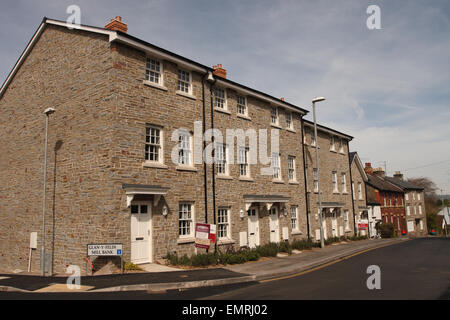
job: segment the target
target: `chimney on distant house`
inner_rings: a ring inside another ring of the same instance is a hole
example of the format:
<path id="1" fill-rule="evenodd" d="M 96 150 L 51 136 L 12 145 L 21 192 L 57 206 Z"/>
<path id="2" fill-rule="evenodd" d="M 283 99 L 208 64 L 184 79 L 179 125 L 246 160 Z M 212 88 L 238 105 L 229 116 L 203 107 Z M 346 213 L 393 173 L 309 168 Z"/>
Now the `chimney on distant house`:
<path id="1" fill-rule="evenodd" d="M 213 66 L 214 72 L 213 72 L 215 76 L 221 77 L 226 79 L 227 77 L 227 71 L 222 66 L 222 64 L 218 64 L 218 65 Z"/>
<path id="2" fill-rule="evenodd" d="M 385 173 L 383 169 L 380 167 L 378 168 L 377 168 L 373 170 L 373 174 L 379 177 L 385 178 L 383 177 L 385 177 Z"/>
<path id="3" fill-rule="evenodd" d="M 403 180 L 403 175 L 400 171 L 396 171 L 394 175 L 394 179 L 395 178 L 402 180 Z"/>
<path id="4" fill-rule="evenodd" d="M 127 24 L 126 25 L 123 21 L 122 23 L 122 19 L 120 16 L 116 16 L 116 18 L 111 20 L 105 27 L 105 29 L 108 29 L 114 31 L 120 31 L 124 33 L 127 33 L 128 29 Z"/>
<path id="5" fill-rule="evenodd" d="M 364 170 L 366 174 L 373 175 L 373 168 L 371 167 L 371 163 L 365 163 L 365 168 Z"/>

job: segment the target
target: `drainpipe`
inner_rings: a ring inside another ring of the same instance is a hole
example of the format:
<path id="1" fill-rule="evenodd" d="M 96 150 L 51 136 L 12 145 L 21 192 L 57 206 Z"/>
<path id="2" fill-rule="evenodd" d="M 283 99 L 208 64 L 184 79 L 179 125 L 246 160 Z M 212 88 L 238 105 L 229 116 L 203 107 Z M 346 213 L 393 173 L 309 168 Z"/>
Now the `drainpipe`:
<path id="1" fill-rule="evenodd" d="M 215 153 L 216 155 L 215 148 L 215 138 L 213 133 L 211 140 L 213 145 L 212 158 L 214 159 L 212 163 L 212 189 L 213 211 L 213 222 L 216 226 L 216 202 L 215 181 Z M 214 134 L 214 112 L 213 93 L 213 89 L 216 82 L 216 81 L 215 77 L 211 82 L 210 89 L 210 94 L 211 122 L 211 128 Z M 215 242 L 214 248 L 216 253 L 217 249 L 217 239 Z"/>
<path id="2" fill-rule="evenodd" d="M 352 206 L 354 222 L 354 234 L 356 237 L 357 233 L 356 222 L 355 212 L 355 208 L 353 196 L 353 182 L 351 166 L 352 165 L 350 159 L 350 149 L 349 142 L 347 143 L 348 147 L 348 159 L 349 163 L 350 177 L 352 195 Z"/>
<path id="3" fill-rule="evenodd" d="M 203 164 L 204 182 L 204 198 L 205 204 L 204 202 L 205 208 L 205 222 L 207 225 L 208 221 L 208 201 L 207 180 L 207 167 L 205 159 L 203 159 L 203 152 L 206 148 L 206 142 L 204 138 L 206 129 L 206 113 L 205 92 L 205 79 L 208 75 L 208 73 L 206 73 L 204 77 L 202 79 L 202 104 L 203 120 L 202 118 L 203 124 L 203 135 L 202 139 L 203 141 L 202 160 Z"/>
<path id="4" fill-rule="evenodd" d="M 309 241 L 311 238 L 310 232 L 309 211 L 309 201 L 307 183 L 307 178 L 306 169 L 307 171 L 306 164 L 305 152 L 304 137 L 304 122 L 303 115 L 301 116 L 302 130 L 302 141 L 301 139 L 303 158 L 303 167 L 305 191 L 306 211 L 307 232 L 307 236 Z"/>

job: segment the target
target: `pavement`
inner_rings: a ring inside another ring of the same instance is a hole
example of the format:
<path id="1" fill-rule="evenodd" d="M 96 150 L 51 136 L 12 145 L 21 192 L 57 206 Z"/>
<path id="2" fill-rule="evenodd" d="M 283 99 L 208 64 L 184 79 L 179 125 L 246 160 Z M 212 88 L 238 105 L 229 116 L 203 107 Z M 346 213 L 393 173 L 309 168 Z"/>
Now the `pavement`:
<path id="1" fill-rule="evenodd" d="M 321 249 L 306 250 L 290 256 L 279 256 L 275 258 L 267 258 L 239 265 L 232 265 L 220 268 L 210 268 L 206 269 L 177 271 L 177 269 L 165 267 L 146 266 L 147 272 L 119 275 L 85 276 L 81 277 L 80 289 L 76 290 L 70 289 L 66 286 L 67 277 L 49 277 L 15 274 L 0 274 L 0 291 L 7 292 L 101 292 L 137 291 L 158 292 L 163 292 L 167 290 L 178 290 L 195 288 L 230 285 L 254 282 L 294 275 L 334 262 L 347 259 L 353 256 L 382 247 L 406 242 L 407 238 L 396 238 L 394 239 L 376 239 L 344 242 L 327 246 Z"/>

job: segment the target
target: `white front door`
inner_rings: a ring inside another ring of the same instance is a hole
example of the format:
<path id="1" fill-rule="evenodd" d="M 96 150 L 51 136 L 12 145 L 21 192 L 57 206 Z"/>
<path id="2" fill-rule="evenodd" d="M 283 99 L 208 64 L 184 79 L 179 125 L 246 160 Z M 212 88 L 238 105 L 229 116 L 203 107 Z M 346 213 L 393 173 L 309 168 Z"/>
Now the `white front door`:
<path id="1" fill-rule="evenodd" d="M 151 214 L 151 203 L 143 202 L 141 203 L 132 203 L 131 208 L 131 262 L 137 264 L 148 263 L 152 262 L 152 253 Z"/>
<path id="2" fill-rule="evenodd" d="M 254 248 L 260 244 L 259 233 L 259 218 L 258 209 L 254 207 L 253 207 L 248 210 L 248 244 L 250 248 Z"/>
<path id="3" fill-rule="evenodd" d="M 324 236 L 324 240 L 327 240 L 327 230 L 326 217 L 326 213 L 324 212 L 322 216 L 322 223 Z"/>
<path id="4" fill-rule="evenodd" d="M 270 210 L 269 229 L 270 227 L 270 242 L 275 243 L 279 243 L 280 241 L 279 221 L 278 211 L 277 207 L 272 207 Z"/>
<path id="5" fill-rule="evenodd" d="M 334 237 L 338 237 L 338 232 L 337 215 L 336 211 L 335 209 L 332 213 L 331 219 L 332 225 L 332 236 Z"/>

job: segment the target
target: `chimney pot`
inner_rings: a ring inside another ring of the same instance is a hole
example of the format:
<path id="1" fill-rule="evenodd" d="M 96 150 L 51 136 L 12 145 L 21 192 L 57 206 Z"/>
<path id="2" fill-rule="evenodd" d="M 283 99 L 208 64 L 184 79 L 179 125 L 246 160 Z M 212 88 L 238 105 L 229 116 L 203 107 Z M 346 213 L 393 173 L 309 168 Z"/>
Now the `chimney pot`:
<path id="1" fill-rule="evenodd" d="M 214 75 L 227 79 L 227 71 L 222 66 L 222 64 L 218 64 L 218 65 L 213 66 L 214 72 L 213 71 Z"/>
<path id="2" fill-rule="evenodd" d="M 111 20 L 105 27 L 105 29 L 111 30 L 114 31 L 120 31 L 124 33 L 127 33 L 128 29 L 127 24 L 123 22 L 122 23 L 122 19 L 120 16 L 116 16 L 116 18 Z"/>
<path id="3" fill-rule="evenodd" d="M 285 99 L 284 96 L 283 98 L 282 96 L 281 101 L 283 101 L 284 103 Z"/>
<path id="4" fill-rule="evenodd" d="M 373 175 L 373 171 L 374 171 L 372 167 L 371 168 L 371 163 L 369 162 L 367 163 L 365 163 L 365 167 L 364 170 L 366 174 Z"/>

